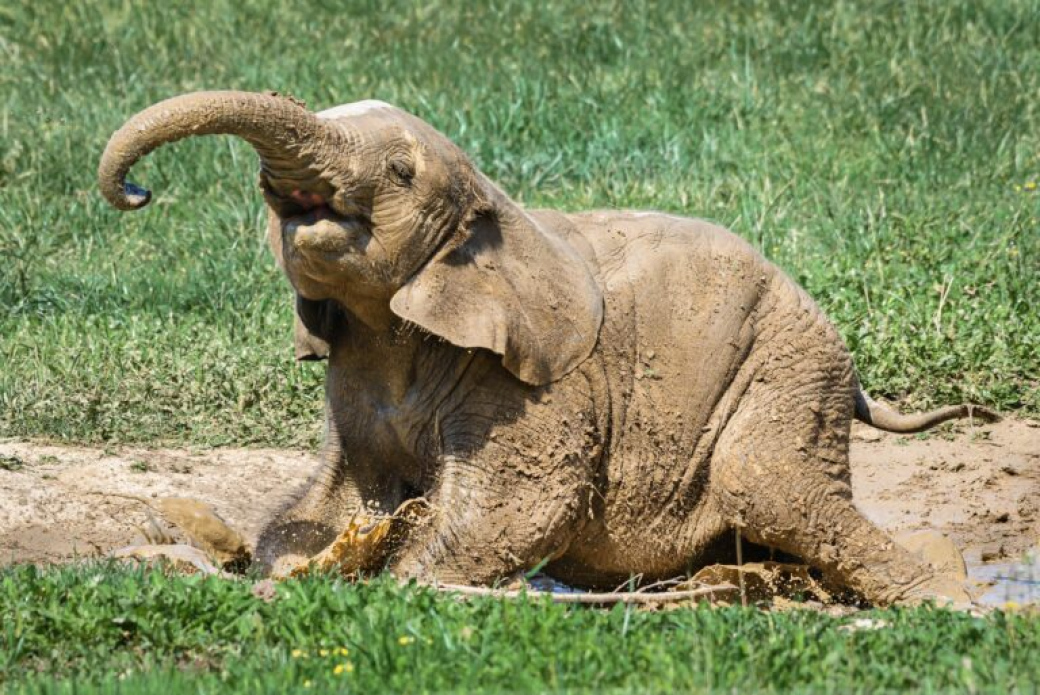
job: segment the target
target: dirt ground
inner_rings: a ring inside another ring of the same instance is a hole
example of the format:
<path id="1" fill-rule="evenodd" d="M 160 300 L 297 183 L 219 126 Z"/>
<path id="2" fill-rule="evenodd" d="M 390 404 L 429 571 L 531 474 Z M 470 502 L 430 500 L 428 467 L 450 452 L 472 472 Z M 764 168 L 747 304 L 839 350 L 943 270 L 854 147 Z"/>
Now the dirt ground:
<path id="1" fill-rule="evenodd" d="M 211 504 L 231 526 L 241 531 L 252 542 L 267 516 L 305 482 L 318 463 L 313 455 L 296 451 L 261 449 L 182 450 L 126 448 L 102 449 L 0 440 L 0 564 L 15 561 L 48 562 L 95 555 L 141 540 L 141 529 L 149 527 L 147 507 L 138 501 L 106 495 L 110 492 L 149 499 L 173 496 L 192 497 Z M 852 452 L 854 494 L 858 506 L 874 521 L 891 532 L 930 528 L 949 536 L 961 549 L 974 577 L 990 577 L 1040 543 L 1040 422 L 1010 419 L 997 424 L 975 428 L 963 424 L 923 436 L 896 436 L 858 425 L 854 426 Z"/>

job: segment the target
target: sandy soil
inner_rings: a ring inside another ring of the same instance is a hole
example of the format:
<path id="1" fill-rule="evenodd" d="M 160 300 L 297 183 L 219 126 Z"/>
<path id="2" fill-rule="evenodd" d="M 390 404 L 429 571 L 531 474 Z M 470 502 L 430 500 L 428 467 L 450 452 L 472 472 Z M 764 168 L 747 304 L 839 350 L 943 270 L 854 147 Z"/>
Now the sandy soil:
<path id="1" fill-rule="evenodd" d="M 304 483 L 317 464 L 316 457 L 302 452 L 259 449 L 186 450 L 119 448 L 114 450 L 8 441 L 0 442 L 0 563 L 15 561 L 47 562 L 100 554 L 142 539 L 140 529 L 149 527 L 147 507 L 138 501 L 104 495 L 110 492 L 149 499 L 172 496 L 197 498 L 213 505 L 231 526 L 243 532 L 252 543 L 265 518 Z M 1040 422 L 1011 419 L 978 429 L 963 425 L 923 437 L 890 435 L 857 424 L 853 431 L 852 457 L 854 492 L 857 504 L 874 521 L 892 532 L 930 527 L 950 536 L 962 550 L 974 576 L 987 576 L 986 569 L 1004 566 L 1040 541 Z"/>

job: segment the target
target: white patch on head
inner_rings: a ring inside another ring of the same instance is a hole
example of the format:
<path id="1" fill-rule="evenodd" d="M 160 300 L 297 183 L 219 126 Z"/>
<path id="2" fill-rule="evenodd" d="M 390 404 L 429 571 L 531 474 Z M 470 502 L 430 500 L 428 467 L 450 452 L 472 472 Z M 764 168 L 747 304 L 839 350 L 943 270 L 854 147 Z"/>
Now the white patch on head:
<path id="1" fill-rule="evenodd" d="M 317 116 L 324 119 L 334 119 L 344 117 L 358 116 L 373 110 L 384 109 L 393 109 L 393 106 L 385 102 L 378 100 L 365 100 L 341 105 L 327 109 L 317 113 Z"/>
<path id="2" fill-rule="evenodd" d="M 631 217 L 636 218 L 656 217 L 677 220 L 681 220 L 688 219 L 677 215 L 654 211 L 627 211 L 622 211 Z"/>

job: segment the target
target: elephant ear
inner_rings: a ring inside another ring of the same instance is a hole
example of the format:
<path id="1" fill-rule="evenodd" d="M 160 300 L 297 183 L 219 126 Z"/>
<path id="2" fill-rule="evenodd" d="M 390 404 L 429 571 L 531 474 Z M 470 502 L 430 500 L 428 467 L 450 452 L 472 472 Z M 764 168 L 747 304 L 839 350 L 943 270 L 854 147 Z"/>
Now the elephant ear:
<path id="1" fill-rule="evenodd" d="M 294 338 L 295 356 L 298 361 L 322 360 L 329 358 L 330 346 L 338 326 L 337 308 L 333 300 L 310 300 L 296 294 L 296 315 L 294 323 Z"/>
<path id="2" fill-rule="evenodd" d="M 461 234 L 433 257 L 390 301 L 393 313 L 462 348 L 485 348 L 502 356 L 504 366 L 519 379 L 531 385 L 543 385 L 562 378 L 588 357 L 596 345 L 603 316 L 603 297 L 589 269 L 576 250 L 551 230 L 544 228 L 517 208 L 505 211 L 494 208 L 475 214 L 460 230 Z"/>

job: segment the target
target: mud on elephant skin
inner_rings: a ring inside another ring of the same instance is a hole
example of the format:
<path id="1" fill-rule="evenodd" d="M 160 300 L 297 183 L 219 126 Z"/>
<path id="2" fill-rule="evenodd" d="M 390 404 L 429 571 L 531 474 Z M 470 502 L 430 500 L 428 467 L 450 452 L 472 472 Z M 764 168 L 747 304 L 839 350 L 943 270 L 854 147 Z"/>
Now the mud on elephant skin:
<path id="1" fill-rule="evenodd" d="M 936 597 L 967 601 L 964 589 L 934 574 L 863 517 L 852 504 L 848 460 L 850 421 L 855 417 L 890 431 L 915 431 L 972 411 L 965 405 L 907 417 L 869 400 L 857 382 L 850 355 L 836 331 L 805 292 L 740 238 L 708 222 L 649 212 L 602 211 L 574 214 L 522 209 L 479 172 L 460 149 L 422 120 L 382 102 L 360 102 L 313 114 L 293 99 L 270 94 L 204 92 L 168 99 L 135 116 L 113 136 L 101 160 L 99 178 L 103 195 L 120 210 L 144 207 L 151 194 L 125 180 L 133 162 L 164 143 L 199 134 L 233 134 L 248 140 L 260 155 L 260 183 L 269 211 L 269 243 L 297 295 L 296 350 L 299 359 L 328 359 L 325 467 L 302 495 L 273 519 L 258 542 L 257 557 L 271 570 L 319 552 L 358 513 L 389 513 L 405 500 L 424 495 L 435 510 L 426 524 L 409 534 L 387 565 L 398 576 L 487 584 L 545 562 L 549 574 L 580 586 L 610 586 L 636 573 L 648 578 L 674 576 L 708 562 L 713 541 L 740 528 L 746 538 L 798 556 L 880 605 Z"/>

